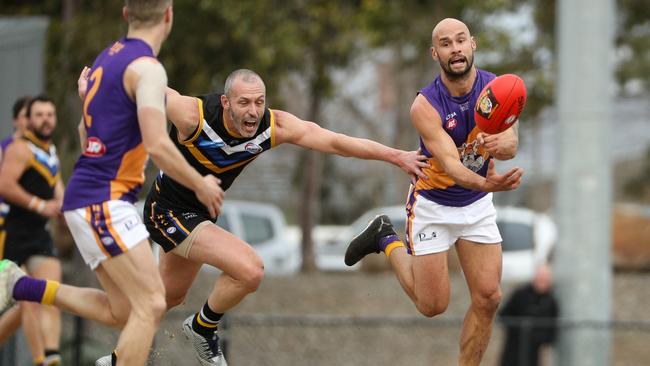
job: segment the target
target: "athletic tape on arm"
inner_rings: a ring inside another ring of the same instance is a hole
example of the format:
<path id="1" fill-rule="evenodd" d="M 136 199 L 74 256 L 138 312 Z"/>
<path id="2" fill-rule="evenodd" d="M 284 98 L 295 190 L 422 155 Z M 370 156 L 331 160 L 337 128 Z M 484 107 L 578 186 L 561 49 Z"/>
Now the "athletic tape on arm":
<path id="1" fill-rule="evenodd" d="M 165 113 L 165 93 L 167 85 L 167 76 L 163 66 L 154 59 L 147 58 L 143 58 L 135 61 L 128 67 L 140 77 L 136 89 L 136 102 L 138 109 L 146 107 L 154 108 Z"/>

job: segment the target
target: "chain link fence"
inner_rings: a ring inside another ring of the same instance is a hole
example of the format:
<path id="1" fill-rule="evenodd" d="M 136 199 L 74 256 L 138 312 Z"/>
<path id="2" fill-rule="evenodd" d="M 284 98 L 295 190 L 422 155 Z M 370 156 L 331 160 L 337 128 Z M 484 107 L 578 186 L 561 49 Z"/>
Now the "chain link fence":
<path id="1" fill-rule="evenodd" d="M 221 337 L 230 366 L 313 366 L 338 365 L 343 366 L 456 365 L 462 317 L 443 317 L 431 319 L 414 316 L 388 316 L 302 315 L 232 314 L 224 319 Z M 561 329 L 577 329 L 610 330 L 612 345 L 612 366 L 637 366 L 650 364 L 650 321 L 614 321 L 606 323 L 599 322 L 525 318 L 501 318 L 496 322 L 491 342 L 485 355 L 483 365 L 498 365 L 503 344 L 505 325 L 519 326 L 526 330 L 535 327 L 557 327 Z M 109 353 L 116 340 L 117 332 L 70 316 L 67 320 L 69 335 L 62 344 L 66 365 L 77 366 L 93 365 L 96 358 Z M 180 331 L 180 326 L 185 314 L 171 312 L 157 335 L 148 366 L 195 365 L 191 347 Z M 4 344 L 0 356 L 0 366 L 26 366 L 32 364 L 26 344 L 20 337 Z M 540 366 L 556 365 L 552 349 L 543 349 Z"/>

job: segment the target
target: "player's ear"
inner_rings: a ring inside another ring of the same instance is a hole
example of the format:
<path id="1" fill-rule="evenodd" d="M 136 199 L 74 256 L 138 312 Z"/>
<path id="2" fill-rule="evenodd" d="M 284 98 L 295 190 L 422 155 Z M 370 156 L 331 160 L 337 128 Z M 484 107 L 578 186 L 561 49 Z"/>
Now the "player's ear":
<path id="1" fill-rule="evenodd" d="M 126 6 L 123 6 L 122 12 L 124 20 L 128 22 L 128 10 Z"/>
<path id="2" fill-rule="evenodd" d="M 439 58 L 438 55 L 436 48 L 433 45 L 430 49 L 432 58 L 434 61 L 438 61 Z"/>
<path id="3" fill-rule="evenodd" d="M 474 36 L 471 36 L 470 39 L 471 44 L 473 52 L 474 51 L 477 49 L 477 44 L 476 40 Z"/>
<path id="4" fill-rule="evenodd" d="M 224 109 L 229 108 L 229 102 L 225 94 L 222 94 L 220 98 L 221 102 L 221 104 Z"/>
<path id="5" fill-rule="evenodd" d="M 171 5 L 167 7 L 165 11 L 165 22 L 167 23 L 171 23 L 173 20 L 173 9 L 172 5 Z"/>

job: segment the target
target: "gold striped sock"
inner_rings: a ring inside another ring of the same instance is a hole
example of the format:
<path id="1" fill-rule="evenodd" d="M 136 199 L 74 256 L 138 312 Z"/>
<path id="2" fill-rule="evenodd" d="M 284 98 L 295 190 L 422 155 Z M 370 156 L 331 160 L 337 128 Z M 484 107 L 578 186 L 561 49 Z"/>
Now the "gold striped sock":
<path id="1" fill-rule="evenodd" d="M 47 305 L 53 305 L 55 299 L 56 293 L 60 285 L 60 283 L 56 281 L 51 280 L 47 280 L 46 282 L 46 286 L 44 294 L 41 303 Z"/>
<path id="2" fill-rule="evenodd" d="M 400 241 L 395 241 L 387 245 L 384 251 L 387 258 L 389 258 L 392 251 L 395 249 L 399 247 L 404 247 L 404 244 Z"/>

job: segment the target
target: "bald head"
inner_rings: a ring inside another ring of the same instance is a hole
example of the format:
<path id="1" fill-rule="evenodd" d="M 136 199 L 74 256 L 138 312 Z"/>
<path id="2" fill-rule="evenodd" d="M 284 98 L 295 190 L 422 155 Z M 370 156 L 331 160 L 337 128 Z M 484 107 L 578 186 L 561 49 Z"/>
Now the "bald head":
<path id="1" fill-rule="evenodd" d="M 538 267 L 535 272 L 533 281 L 533 285 L 536 290 L 540 293 L 544 293 L 548 292 L 551 288 L 553 280 L 552 279 L 552 274 L 550 266 L 547 264 L 543 264 Z"/>
<path id="2" fill-rule="evenodd" d="M 471 37 L 469 29 L 466 24 L 459 20 L 454 18 L 445 18 L 438 23 L 434 28 L 432 32 L 432 44 L 435 48 L 438 44 L 440 39 L 445 38 L 449 39 L 453 38 L 458 35 L 464 33 L 467 37 Z"/>

